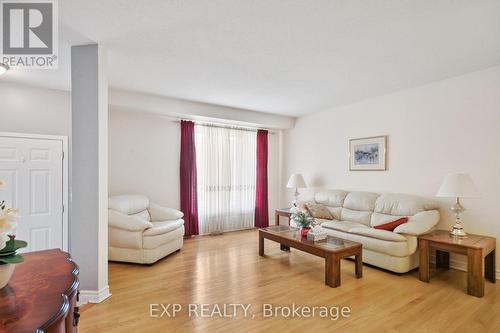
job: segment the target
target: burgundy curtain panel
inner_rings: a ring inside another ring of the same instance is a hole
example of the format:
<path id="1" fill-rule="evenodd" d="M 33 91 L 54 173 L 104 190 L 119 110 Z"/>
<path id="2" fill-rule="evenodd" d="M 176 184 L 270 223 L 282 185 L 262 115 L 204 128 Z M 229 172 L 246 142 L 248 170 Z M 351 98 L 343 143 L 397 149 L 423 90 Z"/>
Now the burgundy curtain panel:
<path id="1" fill-rule="evenodd" d="M 197 181 L 196 156 L 194 130 L 194 123 L 190 121 L 181 121 L 181 136 L 180 159 L 180 202 L 181 210 L 184 214 L 184 218 L 185 236 L 199 235 L 198 218 L 197 195 Z"/>
<path id="2" fill-rule="evenodd" d="M 255 214 L 255 227 L 261 228 L 269 226 L 268 201 L 268 167 L 267 169 L 268 161 L 268 130 L 258 130 L 257 134 L 256 165 L 257 163 L 256 172 L 256 191 Z"/>

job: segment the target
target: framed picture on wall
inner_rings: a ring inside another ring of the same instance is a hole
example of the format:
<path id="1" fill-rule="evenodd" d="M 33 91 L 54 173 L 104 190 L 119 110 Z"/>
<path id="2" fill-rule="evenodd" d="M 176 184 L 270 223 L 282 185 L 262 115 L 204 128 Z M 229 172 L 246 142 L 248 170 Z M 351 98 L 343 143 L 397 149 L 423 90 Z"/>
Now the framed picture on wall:
<path id="1" fill-rule="evenodd" d="M 379 136 L 375 137 L 371 137 L 355 139 L 349 139 L 349 171 L 375 171 L 386 170 L 386 144 L 387 136 Z"/>

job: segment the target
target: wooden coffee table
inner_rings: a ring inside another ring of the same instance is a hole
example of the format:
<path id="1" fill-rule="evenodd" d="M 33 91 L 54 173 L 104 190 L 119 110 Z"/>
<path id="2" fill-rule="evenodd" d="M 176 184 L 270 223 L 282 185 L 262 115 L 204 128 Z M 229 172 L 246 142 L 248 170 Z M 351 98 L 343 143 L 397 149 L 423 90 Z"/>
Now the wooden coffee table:
<path id="1" fill-rule="evenodd" d="M 287 250 L 291 247 L 320 257 L 325 258 L 325 284 L 334 288 L 340 286 L 341 282 L 340 273 L 340 260 L 347 257 L 355 256 L 355 273 L 357 278 L 362 278 L 362 244 L 329 236 L 326 240 L 319 241 L 315 242 L 307 239 L 300 236 L 300 230 L 284 226 L 272 226 L 265 228 L 259 229 L 259 255 L 264 257 L 264 239 L 268 239 L 280 243 L 282 250 Z"/>

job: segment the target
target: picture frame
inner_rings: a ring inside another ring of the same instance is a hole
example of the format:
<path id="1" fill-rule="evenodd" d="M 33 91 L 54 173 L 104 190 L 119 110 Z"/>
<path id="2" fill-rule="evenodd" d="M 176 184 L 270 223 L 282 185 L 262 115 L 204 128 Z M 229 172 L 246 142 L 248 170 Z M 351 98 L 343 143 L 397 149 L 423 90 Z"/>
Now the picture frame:
<path id="1" fill-rule="evenodd" d="M 378 136 L 361 138 L 351 139 L 349 141 L 349 171 L 386 171 L 387 136 L 383 135 L 384 136 Z"/>

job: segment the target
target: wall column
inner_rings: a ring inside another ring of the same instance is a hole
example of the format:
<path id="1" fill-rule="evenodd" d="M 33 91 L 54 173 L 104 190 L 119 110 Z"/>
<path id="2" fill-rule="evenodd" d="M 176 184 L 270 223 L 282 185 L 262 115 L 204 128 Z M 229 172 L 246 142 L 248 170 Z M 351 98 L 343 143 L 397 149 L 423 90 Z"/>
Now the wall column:
<path id="1" fill-rule="evenodd" d="M 108 239 L 107 234 L 108 180 L 108 87 L 106 65 L 106 54 L 103 49 L 96 44 L 73 46 L 71 50 L 72 110 L 72 128 L 71 143 L 72 147 L 71 166 L 70 219 L 69 227 L 70 235 L 69 246 L 72 257 L 80 268 L 80 278 L 81 302 L 98 303 L 110 296 L 108 282 Z"/>

